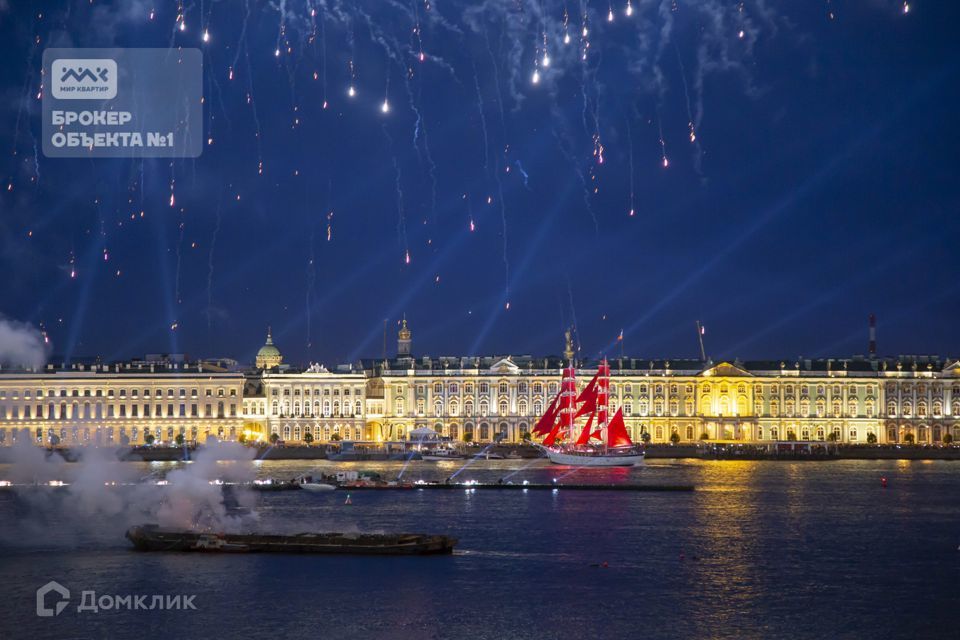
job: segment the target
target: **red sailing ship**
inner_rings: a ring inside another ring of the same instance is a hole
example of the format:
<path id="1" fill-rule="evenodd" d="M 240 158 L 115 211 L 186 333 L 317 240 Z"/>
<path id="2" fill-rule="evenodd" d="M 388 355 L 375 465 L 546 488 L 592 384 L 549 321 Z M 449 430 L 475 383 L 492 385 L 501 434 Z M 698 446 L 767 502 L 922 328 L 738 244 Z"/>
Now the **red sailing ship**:
<path id="1" fill-rule="evenodd" d="M 601 362 L 597 372 L 584 389 L 578 393 L 575 368 L 572 359 L 564 369 L 561 388 L 533 429 L 533 435 L 543 437 L 540 446 L 553 463 L 574 466 L 633 466 L 642 464 L 644 457 L 643 449 L 632 442 L 625 425 L 621 407 L 610 419 L 609 410 L 610 368 L 606 358 Z"/>

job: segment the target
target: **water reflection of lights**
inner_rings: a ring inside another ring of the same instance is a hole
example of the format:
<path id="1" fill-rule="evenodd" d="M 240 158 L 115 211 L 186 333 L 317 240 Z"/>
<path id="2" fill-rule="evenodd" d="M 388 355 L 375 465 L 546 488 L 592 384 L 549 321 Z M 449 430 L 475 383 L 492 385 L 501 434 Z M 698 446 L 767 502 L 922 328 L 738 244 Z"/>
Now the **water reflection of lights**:
<path id="1" fill-rule="evenodd" d="M 3 480 L 1 481 L 0 482 L 0 487 L 8 487 L 13 486 L 11 482 L 7 480 Z"/>

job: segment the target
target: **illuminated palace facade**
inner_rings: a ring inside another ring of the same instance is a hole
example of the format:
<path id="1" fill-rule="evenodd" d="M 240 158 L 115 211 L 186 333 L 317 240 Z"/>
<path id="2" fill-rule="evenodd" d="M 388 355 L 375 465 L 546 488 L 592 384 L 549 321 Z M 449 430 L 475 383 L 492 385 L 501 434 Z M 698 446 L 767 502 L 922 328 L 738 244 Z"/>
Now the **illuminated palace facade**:
<path id="1" fill-rule="evenodd" d="M 190 363 L 166 356 L 112 365 L 47 366 L 42 372 L 0 371 L 0 445 L 9 445 L 21 437 L 37 443 L 143 443 L 149 434 L 155 441 L 202 441 L 211 436 L 231 440 L 245 437 L 266 440 L 273 434 L 287 442 L 354 441 L 376 443 L 405 440 L 413 429 L 428 427 L 455 441 L 489 442 L 501 437 L 507 442 L 521 442 L 558 391 L 564 357 L 413 357 L 411 333 L 405 321 L 399 333 L 396 357 L 340 365 L 331 371 L 317 364 L 303 369 L 288 368 L 269 334 L 252 370 L 240 371 L 232 361 Z M 632 438 L 657 443 L 698 441 L 764 443 L 788 440 L 833 441 L 850 444 L 960 441 L 960 362 L 925 356 L 730 362 L 620 358 L 611 360 L 611 408 L 621 408 Z M 584 386 L 596 371 L 596 363 L 578 362 L 579 383 Z"/>

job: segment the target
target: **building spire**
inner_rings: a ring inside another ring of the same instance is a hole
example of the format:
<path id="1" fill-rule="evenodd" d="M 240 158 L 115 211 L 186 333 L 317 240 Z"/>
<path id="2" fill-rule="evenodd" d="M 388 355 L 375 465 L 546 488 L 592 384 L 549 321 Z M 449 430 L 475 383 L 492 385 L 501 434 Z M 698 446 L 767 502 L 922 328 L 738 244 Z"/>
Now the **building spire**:
<path id="1" fill-rule="evenodd" d="M 398 356 L 411 356 L 412 333 L 408 327 L 406 318 L 404 313 L 402 320 L 401 328 L 398 333 L 397 350 Z"/>

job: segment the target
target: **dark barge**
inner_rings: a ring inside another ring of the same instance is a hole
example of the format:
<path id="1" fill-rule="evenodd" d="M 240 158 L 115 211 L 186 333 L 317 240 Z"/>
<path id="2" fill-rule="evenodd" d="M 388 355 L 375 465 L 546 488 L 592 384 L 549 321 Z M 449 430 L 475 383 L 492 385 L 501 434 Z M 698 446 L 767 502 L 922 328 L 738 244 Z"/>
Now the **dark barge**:
<path id="1" fill-rule="evenodd" d="M 181 532 L 160 530 L 156 525 L 132 526 L 125 535 L 138 551 L 206 552 L 328 554 L 363 555 L 432 555 L 451 554 L 458 540 L 450 536 L 421 534 L 363 534 L 341 533 L 303 533 L 291 535 L 245 534 Z"/>

